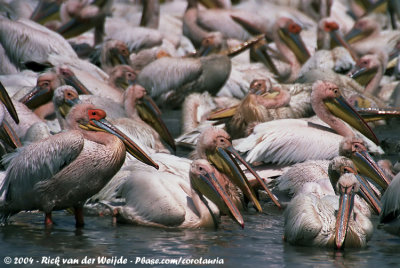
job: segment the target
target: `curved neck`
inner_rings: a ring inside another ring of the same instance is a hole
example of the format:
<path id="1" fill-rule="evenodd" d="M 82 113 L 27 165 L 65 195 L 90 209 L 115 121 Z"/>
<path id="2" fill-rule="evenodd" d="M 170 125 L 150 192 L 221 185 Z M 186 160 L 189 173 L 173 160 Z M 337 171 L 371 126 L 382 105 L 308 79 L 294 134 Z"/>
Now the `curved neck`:
<path id="1" fill-rule="evenodd" d="M 183 24 L 182 26 L 183 34 L 191 40 L 193 44 L 196 48 L 200 47 L 203 39 L 208 36 L 208 32 L 202 29 L 197 23 L 198 11 L 197 7 L 188 7 L 188 8 L 185 12 L 183 18 Z"/>
<path id="2" fill-rule="evenodd" d="M 379 86 L 384 73 L 384 67 L 381 65 L 379 65 L 377 72 L 373 78 L 371 80 L 366 86 L 365 88 L 365 92 L 367 92 L 371 94 L 376 96 L 379 91 Z"/>
<path id="3" fill-rule="evenodd" d="M 291 97 L 290 93 L 286 90 L 282 90 L 279 86 L 273 89 L 279 92 L 279 94 L 274 98 L 264 98 L 261 96 L 257 96 L 257 100 L 258 104 L 263 105 L 265 108 L 270 109 L 280 108 L 289 104 Z"/>
<path id="4" fill-rule="evenodd" d="M 103 132 L 94 131 L 90 131 L 82 130 L 83 135 L 85 139 L 104 145 L 113 145 L 118 139 L 117 137 L 109 133 Z"/>
<path id="5" fill-rule="evenodd" d="M 133 119 L 141 119 L 136 108 L 136 104 L 137 100 L 135 96 L 134 97 L 134 92 L 128 88 L 125 92 L 122 104 L 125 110 L 125 114 L 129 117 Z"/>
<path id="6" fill-rule="evenodd" d="M 203 195 L 201 197 L 193 188 L 192 191 L 191 189 L 192 193 L 191 195 L 193 203 L 199 215 L 199 221 L 197 225 L 200 226 L 218 226 L 218 221 L 217 216 L 219 215 L 214 215 L 210 207 L 210 202 L 207 201 Z"/>
<path id="7" fill-rule="evenodd" d="M 283 74 L 281 74 L 281 76 L 285 81 L 286 82 L 293 82 L 297 78 L 301 68 L 301 64 L 298 60 L 295 54 L 282 40 L 279 35 L 278 30 L 277 30 L 275 31 L 274 32 L 274 41 L 276 45 L 276 46 L 280 52 L 286 59 L 289 63 L 290 65 L 290 69 L 288 70 Z"/>
<path id="8" fill-rule="evenodd" d="M 312 96 L 311 104 L 316 114 L 320 119 L 326 123 L 337 133 L 342 136 L 346 137 L 350 137 L 354 136 L 354 134 L 350 127 L 347 126 L 343 121 L 332 114 L 325 105 L 322 98 L 316 98 Z"/>

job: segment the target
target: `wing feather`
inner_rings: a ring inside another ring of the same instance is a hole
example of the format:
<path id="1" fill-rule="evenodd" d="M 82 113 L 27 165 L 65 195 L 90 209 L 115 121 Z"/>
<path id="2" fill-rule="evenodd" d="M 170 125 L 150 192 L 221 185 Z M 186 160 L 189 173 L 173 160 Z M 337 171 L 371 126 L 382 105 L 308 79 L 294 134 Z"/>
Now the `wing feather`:
<path id="1" fill-rule="evenodd" d="M 282 119 L 263 123 L 256 126 L 252 134 L 246 138 L 240 140 L 234 147 L 241 153 L 246 153 L 246 161 L 251 163 L 260 161 L 268 163 L 287 164 L 301 162 L 308 160 L 325 159 L 331 159 L 338 155 L 340 141 L 342 140 L 342 136 L 319 128 L 311 127 L 309 122 L 303 120 L 293 119 Z"/>
<path id="2" fill-rule="evenodd" d="M 13 185 L 13 196 L 18 196 L 17 191 L 23 191 L 27 189 L 31 189 L 38 183 L 45 180 L 49 180 L 62 169 L 70 163 L 79 155 L 83 148 L 84 142 L 83 136 L 77 131 L 63 132 L 40 141 L 21 148 L 14 153 L 7 155 L 4 161 L 8 164 L 6 177 L 1 186 L 0 191 L 0 195 L 3 203 L 8 195 L 10 185 Z"/>

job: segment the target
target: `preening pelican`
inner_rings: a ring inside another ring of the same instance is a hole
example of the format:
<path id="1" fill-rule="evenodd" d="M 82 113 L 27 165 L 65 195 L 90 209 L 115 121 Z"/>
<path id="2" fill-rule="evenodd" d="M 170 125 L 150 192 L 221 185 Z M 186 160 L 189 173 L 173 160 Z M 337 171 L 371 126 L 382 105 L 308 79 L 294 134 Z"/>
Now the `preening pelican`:
<path id="1" fill-rule="evenodd" d="M 336 183 L 332 181 L 335 191 L 340 197 L 329 195 L 322 198 L 321 199 L 313 195 L 300 195 L 294 198 L 289 204 L 284 213 L 285 219 L 285 228 L 284 239 L 292 244 L 297 245 L 334 247 L 338 249 L 356 247 L 356 248 L 365 247 L 373 232 L 373 226 L 369 218 L 365 216 L 354 207 L 354 196 L 359 191 L 360 187 L 359 183 L 355 175 L 351 173 L 344 173 Z"/>
<path id="2" fill-rule="evenodd" d="M 13 215 L 24 210 L 33 210 L 38 209 L 45 212 L 45 224 L 50 226 L 53 222 L 51 216 L 52 210 L 75 207 L 76 226 L 83 226 L 82 204 L 88 198 L 99 191 L 121 167 L 125 160 L 126 150 L 145 163 L 158 167 L 141 149 L 121 132 L 104 119 L 106 115 L 104 111 L 97 109 L 92 105 L 82 104 L 74 107 L 70 112 L 67 119 L 69 131 L 63 132 L 27 146 L 8 157 L 7 175 L 0 188 L 1 200 L 1 213 L 3 222 Z"/>

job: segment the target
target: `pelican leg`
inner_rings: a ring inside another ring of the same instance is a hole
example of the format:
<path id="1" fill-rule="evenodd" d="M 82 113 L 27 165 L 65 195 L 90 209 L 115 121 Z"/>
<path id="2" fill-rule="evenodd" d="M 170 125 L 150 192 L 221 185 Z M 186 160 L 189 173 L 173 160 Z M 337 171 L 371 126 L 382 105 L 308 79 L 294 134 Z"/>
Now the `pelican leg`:
<path id="1" fill-rule="evenodd" d="M 76 223 L 76 227 L 78 228 L 79 227 L 83 227 L 84 225 L 84 224 L 83 207 L 79 206 L 79 208 L 77 205 L 75 208 L 74 206 L 74 211 Z"/>
<path id="2" fill-rule="evenodd" d="M 52 226 L 53 224 L 52 218 L 52 214 L 50 211 L 49 213 L 45 213 L 45 226 L 48 227 Z"/>
<path id="3" fill-rule="evenodd" d="M 115 226 L 116 226 L 117 222 L 117 217 L 119 213 L 117 208 L 114 208 L 112 211 L 112 225 Z"/>

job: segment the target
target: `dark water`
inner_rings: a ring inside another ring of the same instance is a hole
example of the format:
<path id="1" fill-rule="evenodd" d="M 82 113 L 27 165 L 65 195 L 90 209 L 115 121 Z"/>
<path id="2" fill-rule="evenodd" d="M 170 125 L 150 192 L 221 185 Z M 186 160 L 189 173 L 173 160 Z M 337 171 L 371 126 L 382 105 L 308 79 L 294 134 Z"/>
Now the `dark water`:
<path id="1" fill-rule="evenodd" d="M 113 225 L 110 217 L 85 217 L 86 226 L 81 229 L 76 229 L 74 217 L 63 211 L 54 212 L 53 218 L 56 223 L 52 228 L 46 229 L 43 224 L 44 215 L 40 213 L 21 213 L 11 218 L 11 222 L 7 225 L 0 228 L 0 267 L 13 266 L 4 264 L 6 257 L 11 257 L 12 264 L 16 261 L 32 261 L 31 267 L 56 267 L 57 256 L 61 265 L 63 259 L 78 262 L 72 267 L 87 267 L 87 264 L 82 264 L 83 260 L 93 258 L 95 266 L 108 267 L 113 265 L 99 265 L 98 256 L 117 259 L 121 257 L 126 260 L 127 264 L 122 266 L 129 267 L 135 264 L 137 258 L 144 258 L 145 262 L 178 259 L 198 260 L 202 258 L 223 261 L 225 267 L 388 267 L 400 266 L 400 238 L 389 234 L 376 227 L 371 241 L 366 249 L 347 249 L 343 251 L 336 251 L 328 249 L 301 247 L 292 246 L 282 241 L 283 231 L 283 217 L 282 212 L 268 204 L 263 204 L 264 213 L 260 214 L 252 211 L 244 213 L 245 226 L 243 230 L 231 220 L 223 217 L 222 222 L 219 229 L 197 229 L 193 230 L 165 229 L 126 225 Z M 179 112 L 175 111 L 166 114 L 167 125 L 173 127 L 175 137 L 179 132 Z M 42 262 L 52 260 L 54 264 L 42 264 Z M 377 225 L 377 216 L 371 220 Z M 33 259 L 23 259 L 18 257 L 27 257 Z"/>
<path id="2" fill-rule="evenodd" d="M 217 258 L 224 261 L 224 266 L 233 267 L 280 267 L 284 266 L 289 267 L 380 267 L 397 266 L 400 262 L 400 238 L 390 235 L 379 229 L 375 229 L 373 237 L 365 249 L 338 251 L 324 249 L 292 246 L 282 242 L 283 226 L 283 217 L 281 212 L 268 206 L 264 206 L 265 213 L 261 214 L 249 212 L 244 214 L 245 224 L 244 230 L 227 218 L 223 218 L 219 230 L 207 229 L 184 230 L 174 229 L 170 230 L 128 225 L 113 225 L 110 217 L 86 217 L 86 227 L 79 229 L 74 228 L 74 217 L 63 212 L 54 212 L 54 219 L 57 225 L 47 230 L 43 225 L 43 215 L 39 213 L 22 213 L 13 218 L 10 224 L 0 229 L 1 240 L 1 253 L 0 266 L 4 267 L 3 261 L 5 256 L 16 257 L 32 257 L 34 261 L 34 266 L 39 266 L 43 257 L 56 258 L 71 258 L 81 262 L 86 258 L 95 258 L 96 262 L 98 256 L 126 258 L 129 266 L 133 265 L 137 257 L 149 260 L 176 258 L 209 259 Z M 77 267 L 83 267 L 87 265 L 73 265 Z M 56 265 L 47 265 L 48 268 Z"/>

